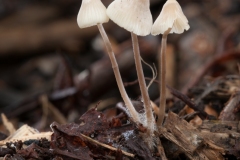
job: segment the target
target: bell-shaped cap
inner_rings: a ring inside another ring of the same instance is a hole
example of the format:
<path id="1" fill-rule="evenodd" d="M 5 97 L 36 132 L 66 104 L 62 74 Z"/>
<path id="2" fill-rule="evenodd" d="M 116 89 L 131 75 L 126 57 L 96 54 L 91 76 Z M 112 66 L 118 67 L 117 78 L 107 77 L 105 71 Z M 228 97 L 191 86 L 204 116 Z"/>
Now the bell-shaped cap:
<path id="1" fill-rule="evenodd" d="M 153 35 L 157 35 L 162 34 L 170 28 L 172 28 L 170 32 L 171 33 L 175 33 L 179 34 L 184 32 L 184 30 L 188 30 L 190 27 L 187 19 L 183 13 L 183 12 L 179 4 L 176 0 L 167 0 L 167 1 L 164 5 L 160 14 L 154 23 L 152 28 L 151 33 Z"/>
<path id="2" fill-rule="evenodd" d="M 82 0 L 82 4 L 79 11 L 77 18 L 77 22 L 79 27 L 82 28 L 84 28 L 96 25 L 99 23 L 99 24 L 108 22 L 109 20 L 109 19 L 106 13 L 106 7 L 102 4 L 101 0 Z"/>
<path id="3" fill-rule="evenodd" d="M 136 34 L 136 35 L 143 36 L 150 34 L 153 21 L 152 20 L 152 16 L 150 10 L 150 4 L 149 0 L 115 0 L 108 6 L 107 10 L 107 14 L 110 19 L 121 27 L 122 27 L 130 32 L 132 32 Z"/>

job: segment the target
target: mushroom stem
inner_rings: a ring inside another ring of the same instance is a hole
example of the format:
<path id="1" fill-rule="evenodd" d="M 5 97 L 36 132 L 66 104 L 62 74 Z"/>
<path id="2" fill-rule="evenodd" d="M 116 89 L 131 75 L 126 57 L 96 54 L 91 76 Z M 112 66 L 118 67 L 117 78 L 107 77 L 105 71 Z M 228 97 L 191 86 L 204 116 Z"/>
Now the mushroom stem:
<path id="1" fill-rule="evenodd" d="M 135 62 L 137 73 L 138 78 L 141 92 L 144 105 L 146 114 L 146 118 L 147 122 L 146 126 L 150 129 L 150 132 L 154 130 L 154 120 L 151 103 L 148 92 L 144 76 L 142 67 L 140 53 L 138 41 L 137 35 L 131 32 L 132 41 L 133 45 L 133 49 L 134 53 Z"/>
<path id="2" fill-rule="evenodd" d="M 159 66 L 160 86 L 159 84 L 160 90 L 160 98 L 159 111 L 158 116 L 157 125 L 160 126 L 162 125 L 165 114 L 166 102 L 166 59 L 165 54 L 166 50 L 167 36 L 171 30 L 171 28 L 170 28 L 166 31 L 165 31 L 162 37 L 161 48 L 161 52 L 159 58 Z"/>
<path id="3" fill-rule="evenodd" d="M 102 25 L 103 24 L 97 24 L 99 30 L 105 44 L 105 46 L 107 50 L 112 66 L 117 83 L 119 90 L 124 102 L 130 113 L 134 121 L 140 123 L 140 119 L 139 116 L 127 94 L 123 84 L 122 80 L 118 66 L 114 53 L 112 49 L 111 44 L 105 31 Z"/>

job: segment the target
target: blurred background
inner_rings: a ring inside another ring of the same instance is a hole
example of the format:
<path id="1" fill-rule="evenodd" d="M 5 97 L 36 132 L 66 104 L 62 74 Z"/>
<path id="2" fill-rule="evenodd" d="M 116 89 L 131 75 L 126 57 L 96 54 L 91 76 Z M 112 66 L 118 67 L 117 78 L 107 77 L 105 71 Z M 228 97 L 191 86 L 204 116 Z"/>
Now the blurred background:
<path id="1" fill-rule="evenodd" d="M 82 0 L 0 0 L 0 112 L 5 114 L 16 126 L 26 123 L 41 130 L 48 130 L 50 125 L 54 120 L 63 123 L 76 121 L 86 110 L 97 105 L 100 110 L 106 111 L 106 114 L 115 115 L 118 111 L 113 107 L 122 100 L 115 81 L 110 62 L 100 35 L 96 26 L 84 29 L 79 29 L 76 20 Z M 180 35 L 172 34 L 168 36 L 167 57 L 167 79 L 168 85 L 179 90 L 183 93 L 191 96 L 190 90 L 197 85 L 201 84 L 205 77 L 215 78 L 221 76 L 240 74 L 237 65 L 240 61 L 240 0 L 216 0 L 212 1 L 206 0 L 178 0 L 189 22 L 191 28 Z M 103 25 L 109 37 L 118 61 L 123 80 L 126 84 L 126 89 L 132 100 L 138 100 L 140 95 L 138 83 L 129 83 L 137 80 L 133 56 L 130 33 L 110 21 Z M 152 66 L 157 65 L 157 59 L 160 48 L 161 36 L 139 37 L 140 48 L 143 59 Z M 151 10 L 154 21 L 160 12 L 165 0 L 151 0 Z M 157 83 L 153 83 L 149 89 L 151 100 L 158 103 L 159 92 Z M 144 64 L 145 77 L 152 78 L 152 70 Z M 106 7 L 110 4 L 112 0 L 102 0 Z M 170 93 L 167 99 L 171 99 Z"/>

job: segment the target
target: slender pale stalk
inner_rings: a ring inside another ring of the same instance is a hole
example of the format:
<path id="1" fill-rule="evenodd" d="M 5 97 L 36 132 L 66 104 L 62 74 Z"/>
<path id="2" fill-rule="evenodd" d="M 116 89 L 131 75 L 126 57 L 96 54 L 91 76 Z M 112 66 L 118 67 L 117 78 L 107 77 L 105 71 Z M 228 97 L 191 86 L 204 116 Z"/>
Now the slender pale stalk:
<path id="1" fill-rule="evenodd" d="M 138 114 L 135 109 L 128 96 L 124 87 L 121 77 L 117 62 L 113 51 L 111 45 L 111 44 L 105 31 L 102 25 L 103 24 L 99 24 L 97 25 L 104 42 L 110 59 L 114 73 L 117 83 L 119 90 L 124 102 L 130 113 L 134 121 L 140 123 L 140 120 Z"/>
<path id="2" fill-rule="evenodd" d="M 160 126 L 162 125 L 165 114 L 166 102 L 166 59 L 165 54 L 166 50 L 167 36 L 171 30 L 171 28 L 170 28 L 166 31 L 165 31 L 162 37 L 161 48 L 161 52 L 159 58 L 159 66 L 160 86 L 159 84 L 160 90 L 160 100 L 159 109 L 157 125 Z"/>
<path id="3" fill-rule="evenodd" d="M 133 47 L 135 62 L 137 73 L 138 78 L 141 92 L 144 105 L 146 113 L 147 125 L 150 129 L 150 131 L 153 131 L 154 123 L 154 118 L 153 116 L 151 104 L 147 88 L 143 72 L 141 61 L 139 46 L 138 41 L 137 35 L 133 33 L 131 33 L 132 39 Z"/>

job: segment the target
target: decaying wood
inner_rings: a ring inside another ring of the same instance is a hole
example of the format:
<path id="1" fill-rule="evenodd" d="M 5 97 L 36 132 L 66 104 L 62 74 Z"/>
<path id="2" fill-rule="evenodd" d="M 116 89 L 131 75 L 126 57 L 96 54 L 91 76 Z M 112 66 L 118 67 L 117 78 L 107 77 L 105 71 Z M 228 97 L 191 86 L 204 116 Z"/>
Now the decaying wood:
<path id="1" fill-rule="evenodd" d="M 157 147 L 159 153 L 162 160 L 167 160 L 167 158 L 165 154 L 164 149 L 162 145 L 160 140 L 159 139 L 159 143 Z"/>
<path id="2" fill-rule="evenodd" d="M 220 120 L 226 121 L 230 121 L 239 120 L 239 109 L 238 109 L 240 106 L 240 92 L 236 92 L 236 93 L 232 95 L 229 101 L 222 111 L 219 117 Z"/>
<path id="3" fill-rule="evenodd" d="M 35 129 L 27 125 L 23 125 L 23 126 L 19 128 L 19 129 L 4 140 L 0 141 L 0 146 L 4 145 L 9 142 L 13 142 L 22 141 L 22 142 L 32 139 L 36 139 L 40 140 L 41 138 L 45 138 L 49 140 L 51 139 L 51 136 L 52 132 L 41 132 L 41 133 Z"/>
<path id="4" fill-rule="evenodd" d="M 223 160 L 225 154 L 229 154 L 239 155 L 240 132 L 240 122 L 236 121 L 203 121 L 203 124 L 197 128 L 193 126 L 173 113 L 169 112 L 165 122 L 164 126 L 159 129 L 161 136 L 165 138 L 173 144 L 177 146 L 178 148 L 175 147 L 175 154 L 182 154 L 186 155 L 189 159 L 198 160 L 216 160 Z M 44 132 L 40 133 L 36 130 L 26 125 L 24 125 L 19 129 L 12 135 L 10 135 L 6 140 L 0 141 L 0 145 L 4 145 L 8 142 L 15 142 L 20 140 L 24 142 L 30 139 L 34 139 L 47 138 L 49 141 L 53 132 Z M 75 132 L 85 138 L 90 142 L 103 147 L 114 151 L 118 151 L 117 149 L 104 143 L 100 142 L 85 135 L 81 133 Z M 170 143 L 163 140 L 162 142 L 158 144 L 158 152 L 160 157 L 165 160 L 167 159 L 164 152 L 165 148 L 163 147 Z M 129 153 L 122 150 L 121 152 L 125 155 L 132 157 L 135 155 Z M 64 152 L 67 156 L 69 154 L 75 156 L 69 152 Z M 72 126 L 65 129 L 74 128 L 79 128 Z M 51 151 L 46 148 L 46 153 Z M 25 152 L 20 150 L 19 149 L 18 153 Z M 100 115 L 94 115 L 98 117 Z M 110 127 L 107 124 L 106 127 Z M 72 133 L 69 135 L 73 136 Z M 99 114 L 103 116 L 100 112 Z"/>
<path id="5" fill-rule="evenodd" d="M 4 113 L 1 113 L 1 118 L 5 127 L 8 131 L 10 135 L 14 133 L 16 130 L 12 123 L 10 122 L 9 121 L 7 117 L 6 117 Z"/>
<path id="6" fill-rule="evenodd" d="M 236 146 L 238 146 L 239 142 L 240 135 L 239 130 L 240 132 L 240 122 L 238 121 L 203 121 L 203 125 L 198 128 L 201 130 L 201 135 L 205 137 L 207 137 L 213 141 L 214 141 L 215 144 L 224 148 L 225 152 L 229 152 L 235 149 L 237 150 Z M 238 150 L 239 152 L 239 149 Z"/>
<path id="7" fill-rule="evenodd" d="M 171 112 L 169 112 L 169 113 L 164 126 L 166 128 L 161 128 L 160 131 L 163 136 L 170 141 L 177 145 L 184 153 L 188 158 L 193 159 L 204 159 L 208 160 L 217 159 L 224 159 L 222 155 L 224 154 L 224 148 L 222 148 L 216 145 L 215 142 L 210 139 L 206 136 L 204 137 L 199 130 L 184 120 L 180 119 L 177 115 Z"/>

